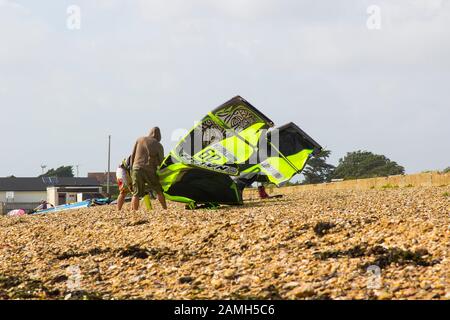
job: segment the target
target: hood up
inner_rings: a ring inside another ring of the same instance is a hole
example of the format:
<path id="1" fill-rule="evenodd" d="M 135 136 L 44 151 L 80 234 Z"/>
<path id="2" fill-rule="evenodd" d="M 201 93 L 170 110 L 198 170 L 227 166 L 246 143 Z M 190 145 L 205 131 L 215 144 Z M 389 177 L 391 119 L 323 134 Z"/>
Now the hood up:
<path id="1" fill-rule="evenodd" d="M 161 141 L 161 133 L 159 127 L 154 127 L 150 130 L 149 135 L 149 137 L 151 137 L 155 139 L 159 142 Z"/>

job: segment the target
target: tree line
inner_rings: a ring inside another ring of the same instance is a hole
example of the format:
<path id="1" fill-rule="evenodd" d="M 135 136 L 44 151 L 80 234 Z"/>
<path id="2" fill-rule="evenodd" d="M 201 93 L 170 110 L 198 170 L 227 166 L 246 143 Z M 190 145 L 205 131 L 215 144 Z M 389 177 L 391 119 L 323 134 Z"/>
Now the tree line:
<path id="1" fill-rule="evenodd" d="M 353 179 L 378 177 L 403 174 L 405 173 L 405 168 L 383 155 L 379 155 L 368 151 L 360 151 L 349 152 L 342 158 L 340 158 L 337 166 L 327 163 L 327 161 L 331 154 L 331 150 L 322 150 L 320 154 L 310 159 L 305 167 L 303 174 L 305 178 L 302 184 L 309 184 L 329 182 L 333 179 L 342 179 L 346 180 Z"/>
<path id="2" fill-rule="evenodd" d="M 331 150 L 322 150 L 320 154 L 310 159 L 302 172 L 304 177 L 302 184 L 309 184 L 329 182 L 333 179 L 343 179 L 345 180 L 363 178 L 369 178 L 403 174 L 405 173 L 405 168 L 383 155 L 379 155 L 368 151 L 360 151 L 348 152 L 343 158 L 339 159 L 337 167 L 327 162 L 331 154 Z M 73 166 L 61 166 L 55 169 L 51 169 L 38 177 L 74 177 Z M 446 173 L 450 172 L 450 166 L 442 171 Z"/>
<path id="3" fill-rule="evenodd" d="M 50 169 L 45 173 L 38 176 L 39 177 L 74 177 L 73 168 L 73 166 L 61 166 L 55 169 L 54 168 Z"/>

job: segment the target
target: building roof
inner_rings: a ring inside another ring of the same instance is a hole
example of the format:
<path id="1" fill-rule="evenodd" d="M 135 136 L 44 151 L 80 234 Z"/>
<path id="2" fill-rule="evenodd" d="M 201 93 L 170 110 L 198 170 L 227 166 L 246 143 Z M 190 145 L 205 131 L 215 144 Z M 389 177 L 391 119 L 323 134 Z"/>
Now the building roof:
<path id="1" fill-rule="evenodd" d="M 84 186 L 100 186 L 96 179 L 81 177 L 83 178 L 65 177 L 9 177 L 5 178 L 0 178 L 0 191 L 46 191 L 48 187 L 54 187 L 52 186 L 61 187 Z"/>
<path id="2" fill-rule="evenodd" d="M 108 176 L 107 172 L 92 172 L 88 173 L 88 178 L 92 178 L 97 180 L 99 184 L 104 185 L 107 183 L 107 176 Z M 116 173 L 114 172 L 110 172 L 109 175 L 110 179 L 110 183 L 111 185 L 116 184 L 117 179 L 116 178 Z"/>

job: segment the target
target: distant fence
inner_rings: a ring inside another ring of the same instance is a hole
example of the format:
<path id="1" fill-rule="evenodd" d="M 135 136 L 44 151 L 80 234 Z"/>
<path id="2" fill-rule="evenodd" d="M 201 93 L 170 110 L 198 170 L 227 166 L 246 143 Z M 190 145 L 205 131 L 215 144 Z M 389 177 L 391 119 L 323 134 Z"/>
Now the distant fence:
<path id="1" fill-rule="evenodd" d="M 347 189 L 356 190 L 363 190 L 387 187 L 392 186 L 390 187 L 423 186 L 435 186 L 450 185 L 450 173 L 444 173 L 432 172 L 430 173 L 425 173 L 406 175 L 399 175 L 384 177 L 362 179 L 348 180 L 336 182 L 316 184 L 284 187 L 280 189 L 274 189 L 274 192 L 279 191 L 286 194 L 300 191 L 313 190 L 343 190 Z M 246 189 L 243 194 L 252 198 L 257 194 L 257 189 Z"/>
<path id="2" fill-rule="evenodd" d="M 0 215 L 3 215 L 7 213 L 12 210 L 19 209 L 24 209 L 25 211 L 29 211 L 35 208 L 41 204 L 39 202 L 35 203 L 31 203 L 13 202 L 0 202 Z"/>

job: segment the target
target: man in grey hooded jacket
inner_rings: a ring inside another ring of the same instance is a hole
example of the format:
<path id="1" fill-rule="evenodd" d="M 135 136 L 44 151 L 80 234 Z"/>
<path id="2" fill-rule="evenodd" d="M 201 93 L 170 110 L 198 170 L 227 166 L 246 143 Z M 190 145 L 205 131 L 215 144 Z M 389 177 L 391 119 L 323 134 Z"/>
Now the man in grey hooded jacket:
<path id="1" fill-rule="evenodd" d="M 138 138 L 134 146 L 131 157 L 132 169 L 131 175 L 133 187 L 132 208 L 134 210 L 139 210 L 139 199 L 147 194 L 151 190 L 156 191 L 158 199 L 164 209 L 168 209 L 166 203 L 162 188 L 157 175 L 157 170 L 164 158 L 164 149 L 160 142 L 161 140 L 161 133 L 159 127 L 153 127 L 150 131 L 148 136 Z"/>

